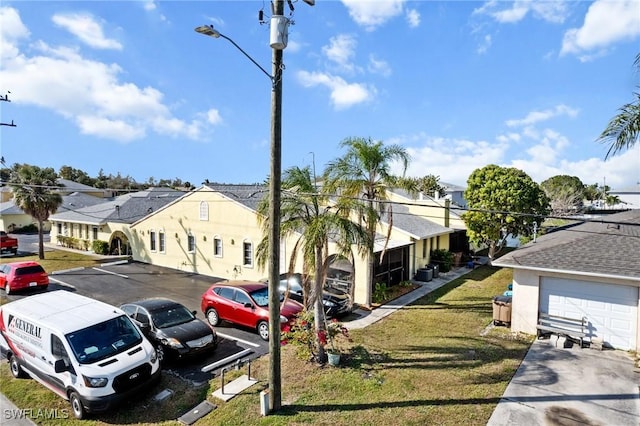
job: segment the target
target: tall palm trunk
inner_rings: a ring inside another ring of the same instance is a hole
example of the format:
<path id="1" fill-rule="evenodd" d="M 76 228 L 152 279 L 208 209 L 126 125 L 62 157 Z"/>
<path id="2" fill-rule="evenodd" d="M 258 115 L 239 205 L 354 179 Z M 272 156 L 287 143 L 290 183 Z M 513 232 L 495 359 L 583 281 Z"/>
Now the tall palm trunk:
<path id="1" fill-rule="evenodd" d="M 321 341 L 321 333 L 324 329 L 324 307 L 322 302 L 323 282 L 324 273 L 323 269 L 324 267 L 322 247 L 316 247 L 316 266 L 314 288 L 314 303 L 315 307 L 314 312 L 314 320 L 316 335 L 316 339 L 318 351 L 318 362 L 324 362 L 326 359 L 326 354 Z"/>
<path id="2" fill-rule="evenodd" d="M 44 249 L 43 226 L 44 223 L 42 219 L 38 219 L 38 230 L 39 248 L 39 252 L 38 250 L 40 260 L 45 260 Z"/>

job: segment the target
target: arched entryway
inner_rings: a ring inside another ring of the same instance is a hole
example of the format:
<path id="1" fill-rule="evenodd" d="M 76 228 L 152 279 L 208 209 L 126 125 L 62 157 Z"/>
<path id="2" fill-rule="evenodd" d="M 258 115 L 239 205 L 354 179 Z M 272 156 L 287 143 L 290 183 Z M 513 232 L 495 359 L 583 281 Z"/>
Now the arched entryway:
<path id="1" fill-rule="evenodd" d="M 341 290 L 353 296 L 353 291 L 354 269 L 353 264 L 346 257 L 335 254 L 328 257 L 328 262 L 327 279 L 326 283 L 330 286 Z"/>
<path id="2" fill-rule="evenodd" d="M 125 234 L 120 231 L 117 231 L 112 234 L 109 245 L 109 255 L 131 255 L 131 247 L 128 238 Z"/>

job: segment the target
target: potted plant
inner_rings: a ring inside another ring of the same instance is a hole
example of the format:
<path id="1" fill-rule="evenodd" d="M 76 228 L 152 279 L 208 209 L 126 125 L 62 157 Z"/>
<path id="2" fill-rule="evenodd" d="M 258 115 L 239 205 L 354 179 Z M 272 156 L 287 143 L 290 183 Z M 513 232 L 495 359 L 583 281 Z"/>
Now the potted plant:
<path id="1" fill-rule="evenodd" d="M 331 320 L 333 321 L 326 323 L 326 342 L 328 342 L 328 346 L 325 342 L 325 348 L 327 355 L 329 364 L 335 366 L 339 365 L 340 361 L 341 352 L 335 345 L 335 340 L 341 336 L 347 339 L 349 339 L 348 329 L 342 324 L 335 319 Z"/>

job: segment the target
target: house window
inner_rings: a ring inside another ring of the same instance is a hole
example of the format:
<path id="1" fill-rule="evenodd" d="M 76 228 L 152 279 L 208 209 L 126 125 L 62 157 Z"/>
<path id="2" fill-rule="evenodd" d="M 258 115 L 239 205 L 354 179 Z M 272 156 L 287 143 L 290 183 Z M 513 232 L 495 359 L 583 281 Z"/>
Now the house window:
<path id="1" fill-rule="evenodd" d="M 57 223 L 57 233 L 58 235 L 62 235 L 62 225 L 61 223 Z"/>
<path id="2" fill-rule="evenodd" d="M 74 227 L 75 227 L 73 223 L 71 223 L 70 226 L 70 236 L 73 237 L 74 237 Z"/>
<path id="3" fill-rule="evenodd" d="M 166 252 L 165 251 L 165 234 L 163 230 L 159 231 L 158 239 L 159 241 L 159 251 L 162 253 Z"/>
<path id="4" fill-rule="evenodd" d="M 253 265 L 253 247 L 251 242 L 249 241 L 244 241 L 243 244 L 243 266 L 250 267 L 254 266 Z"/>
<path id="5" fill-rule="evenodd" d="M 222 257 L 223 255 L 223 251 L 222 239 L 218 236 L 214 236 L 213 246 L 214 254 L 215 257 Z"/>
<path id="6" fill-rule="evenodd" d="M 93 235 L 93 240 L 98 240 L 98 227 L 94 226 L 92 229 Z"/>
<path id="7" fill-rule="evenodd" d="M 150 250 L 153 252 L 157 251 L 156 250 L 156 232 L 152 230 L 151 232 L 150 230 Z"/>
<path id="8" fill-rule="evenodd" d="M 85 225 L 85 239 L 89 239 L 89 225 Z"/>
<path id="9" fill-rule="evenodd" d="M 65 222 L 63 225 L 63 233 L 65 236 L 69 236 L 68 231 L 69 233 L 68 227 L 68 223 Z"/>
<path id="10" fill-rule="evenodd" d="M 209 214 L 208 203 L 204 201 L 201 201 L 200 206 L 200 220 L 203 221 L 207 221 L 209 216 Z"/>
<path id="11" fill-rule="evenodd" d="M 422 257 L 425 258 L 427 257 L 427 240 L 423 240 L 422 243 Z"/>
<path id="12" fill-rule="evenodd" d="M 191 234 L 188 234 L 188 238 L 187 242 L 188 248 L 188 252 L 191 253 L 195 252 L 196 243 L 195 240 L 195 236 Z"/>

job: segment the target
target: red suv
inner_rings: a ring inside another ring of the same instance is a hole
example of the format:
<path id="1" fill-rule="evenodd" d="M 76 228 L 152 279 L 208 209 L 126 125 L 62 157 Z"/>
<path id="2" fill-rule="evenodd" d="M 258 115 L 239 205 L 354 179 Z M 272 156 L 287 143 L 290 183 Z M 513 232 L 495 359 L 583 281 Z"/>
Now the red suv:
<path id="1" fill-rule="evenodd" d="M 0 285 L 5 291 L 7 295 L 11 294 L 15 290 L 38 287 L 44 289 L 48 287 L 49 283 L 49 279 L 48 275 L 40 264 L 34 261 L 25 261 L 21 262 L 14 262 L 0 265 Z"/>
<path id="2" fill-rule="evenodd" d="M 262 282 L 236 281 L 214 283 L 202 296 L 201 308 L 211 326 L 217 326 L 222 320 L 243 326 L 256 329 L 260 337 L 264 340 L 269 340 L 268 285 Z M 279 319 L 282 329 L 291 324 L 297 314 L 303 310 L 303 305 L 288 298 L 285 304 L 281 304 L 280 317 Z M 281 296 L 281 303 L 284 298 Z"/>

